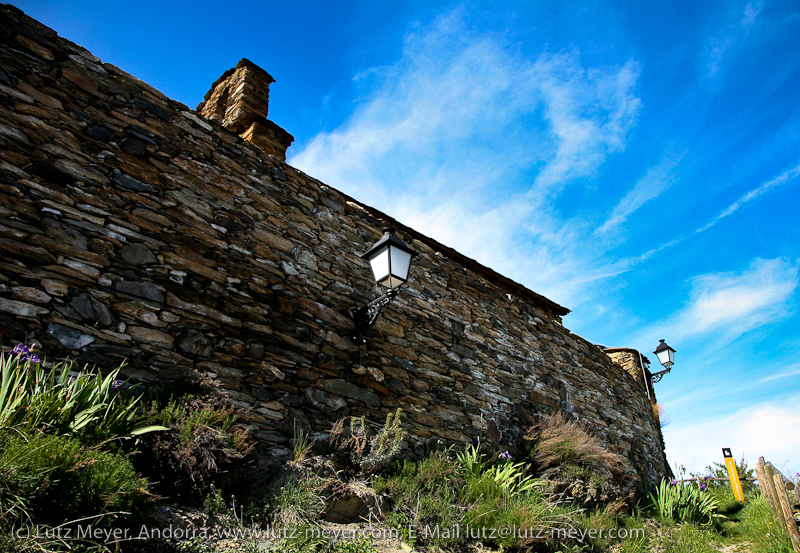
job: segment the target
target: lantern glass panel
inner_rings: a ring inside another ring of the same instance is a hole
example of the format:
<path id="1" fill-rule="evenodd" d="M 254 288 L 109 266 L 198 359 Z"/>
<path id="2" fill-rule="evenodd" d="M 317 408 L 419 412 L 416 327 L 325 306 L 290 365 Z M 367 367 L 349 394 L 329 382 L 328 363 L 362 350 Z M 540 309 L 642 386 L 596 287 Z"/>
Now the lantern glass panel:
<path id="1" fill-rule="evenodd" d="M 369 259 L 370 265 L 374 275 L 376 282 L 381 283 L 390 277 L 390 260 L 389 249 L 388 247 L 378 252 L 378 253 Z"/>
<path id="2" fill-rule="evenodd" d="M 393 283 L 388 287 L 393 288 L 400 285 L 407 280 L 408 274 L 409 273 L 412 254 L 408 252 L 395 247 L 390 247 L 390 267 Z"/>
<path id="3" fill-rule="evenodd" d="M 667 368 L 671 367 L 674 363 L 674 355 L 675 351 L 670 347 L 663 344 L 667 347 L 661 348 L 659 347 L 654 353 L 656 354 L 659 361 L 662 365 Z"/>

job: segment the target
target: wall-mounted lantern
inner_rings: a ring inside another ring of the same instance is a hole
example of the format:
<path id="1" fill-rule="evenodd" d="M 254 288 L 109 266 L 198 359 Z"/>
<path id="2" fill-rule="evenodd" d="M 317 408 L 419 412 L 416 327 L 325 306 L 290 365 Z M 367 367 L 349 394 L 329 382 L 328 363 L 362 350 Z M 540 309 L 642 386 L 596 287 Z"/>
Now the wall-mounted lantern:
<path id="1" fill-rule="evenodd" d="M 674 355 L 676 351 L 666 343 L 664 339 L 661 339 L 659 344 L 653 353 L 655 354 L 659 361 L 665 368 L 664 370 L 651 374 L 651 382 L 654 384 L 659 382 L 665 374 L 669 373 L 674 363 Z"/>
<path id="2" fill-rule="evenodd" d="M 360 345 L 366 343 L 363 333 L 375 323 L 382 309 L 393 301 L 399 292 L 399 287 L 406 282 L 410 269 L 412 258 L 417 254 L 402 241 L 394 236 L 395 229 L 386 228 L 382 238 L 377 242 L 366 252 L 360 256 L 369 260 L 376 283 L 388 289 L 386 293 L 363 307 L 353 306 L 349 308 L 349 313 L 355 324 L 355 328 L 352 337 L 353 342 Z"/>

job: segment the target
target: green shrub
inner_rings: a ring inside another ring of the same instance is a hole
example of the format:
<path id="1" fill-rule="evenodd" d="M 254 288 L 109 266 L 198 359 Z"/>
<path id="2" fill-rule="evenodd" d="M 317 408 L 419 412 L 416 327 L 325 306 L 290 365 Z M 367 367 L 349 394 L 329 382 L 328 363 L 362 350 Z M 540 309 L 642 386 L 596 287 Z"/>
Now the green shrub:
<path id="1" fill-rule="evenodd" d="M 671 482 L 662 479 L 655 494 L 649 493 L 651 507 L 658 518 L 665 522 L 686 522 L 704 525 L 710 525 L 716 520 L 723 517 L 716 512 L 718 505 L 716 499 L 710 494 L 692 485 L 683 485 L 675 481 Z"/>
<path id="2" fill-rule="evenodd" d="M 113 513 L 128 512 L 142 508 L 149 500 L 146 481 L 137 475 L 128 459 L 121 455 L 86 447 L 75 438 L 38 433 L 32 436 L 6 430 L 0 437 L 0 502 L 3 506 L 3 523 L 31 522 L 56 525 L 75 519 Z"/>
<path id="3" fill-rule="evenodd" d="M 496 547 L 520 550 L 534 549 L 543 545 L 538 532 L 530 529 L 569 527 L 577 511 L 554 506 L 537 491 L 534 480 L 528 475 L 524 464 L 512 462 L 508 453 L 504 454 L 493 464 L 473 445 L 455 455 L 455 460 L 448 459 L 448 451 L 434 451 L 418 462 L 405 461 L 397 473 L 386 478 L 376 480 L 377 489 L 388 492 L 394 501 L 393 512 L 387 516 L 387 522 L 399 530 L 404 541 L 415 547 L 418 543 L 424 546 L 447 549 L 461 548 L 470 540 Z M 504 528 L 514 528 L 522 531 L 508 535 L 495 531 Z"/>
<path id="4" fill-rule="evenodd" d="M 272 501 L 273 520 L 278 526 L 294 528 L 311 523 L 318 519 L 324 510 L 325 506 L 323 493 L 328 482 L 312 473 L 302 475 L 290 474 L 286 482 L 280 489 Z"/>
<path id="5" fill-rule="evenodd" d="M 210 515 L 214 515 L 222 513 L 226 511 L 227 507 L 221 490 L 218 489 L 212 485 L 211 489 L 204 499 L 203 504 L 206 513 Z"/>
<path id="6" fill-rule="evenodd" d="M 76 433 L 88 443 L 96 443 L 119 436 L 138 435 L 162 428 L 157 426 L 144 426 L 139 423 L 139 397 L 136 393 L 136 387 L 123 391 L 127 384 L 117 380 L 121 366 L 106 375 L 83 373 L 71 376 L 72 362 L 57 363 L 47 370 L 36 356 L 13 353 L 0 355 L 0 427 L 13 427 L 29 434 L 38 430 L 56 434 Z"/>
<path id="7" fill-rule="evenodd" d="M 421 542 L 443 548 L 461 543 L 462 539 L 449 535 L 427 535 L 424 528 L 438 527 L 445 530 L 455 528 L 462 522 L 463 514 L 460 508 L 459 488 L 464 484 L 459 465 L 448 458 L 445 452 L 434 452 L 418 462 L 404 461 L 398 473 L 387 478 L 384 489 L 390 493 L 395 502 L 394 511 L 400 514 L 394 518 L 396 522 L 403 522 L 406 529 L 411 528 Z"/>
<path id="8" fill-rule="evenodd" d="M 195 401 L 195 397 L 191 395 L 186 395 L 177 400 L 173 398 L 164 407 L 157 402 L 151 404 L 149 412 L 152 421 L 177 432 L 178 444 L 183 447 L 190 442 L 195 431 L 200 427 L 212 427 L 227 435 L 236 418 L 231 407 L 223 407 L 203 400 Z"/>
<path id="9" fill-rule="evenodd" d="M 345 464 L 345 471 L 344 478 L 369 476 L 375 473 L 378 469 L 386 467 L 398 452 L 402 442 L 407 434 L 401 427 L 401 415 L 402 411 L 399 407 L 395 413 L 388 413 L 383 428 L 374 436 L 370 437 L 365 417 L 357 418 L 351 416 L 349 428 L 345 429 L 345 418 L 338 421 L 330 433 L 330 443 L 340 454 Z"/>
<path id="10" fill-rule="evenodd" d="M 232 407 L 223 404 L 220 399 L 209 396 L 195 397 L 189 395 L 176 399 L 171 399 L 165 404 L 152 402 L 147 413 L 149 423 L 166 427 L 166 431 L 153 433 L 142 437 L 139 444 L 140 454 L 133 458 L 137 468 L 154 482 L 157 491 L 172 498 L 196 505 L 201 504 L 212 485 L 228 494 L 237 493 L 242 488 L 253 487 L 252 474 L 245 475 L 253 446 L 245 430 L 236 427 Z"/>
<path id="11" fill-rule="evenodd" d="M 729 476 L 726 464 L 716 462 L 711 465 L 707 466 L 704 473 L 714 478 L 719 478 L 725 480 L 715 480 L 707 479 L 707 484 L 709 488 L 730 488 L 730 484 L 728 480 Z M 756 490 L 755 481 L 747 479 L 755 477 L 755 468 L 750 468 L 743 456 L 739 461 L 735 463 L 742 487 L 744 493 L 745 492 Z M 703 479 L 704 475 L 692 475 Z"/>
<path id="12" fill-rule="evenodd" d="M 402 512 L 392 512 L 387 514 L 386 521 L 389 526 L 397 531 L 401 541 L 409 545 L 412 549 L 416 547 L 416 535 L 411 530 L 411 522 L 409 519 L 408 515 Z"/>

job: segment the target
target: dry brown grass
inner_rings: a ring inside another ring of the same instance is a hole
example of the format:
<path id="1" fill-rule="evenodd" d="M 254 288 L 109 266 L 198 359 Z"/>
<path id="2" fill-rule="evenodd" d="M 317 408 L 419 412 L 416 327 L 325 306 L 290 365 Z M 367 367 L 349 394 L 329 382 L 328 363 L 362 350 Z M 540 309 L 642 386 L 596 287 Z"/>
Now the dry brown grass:
<path id="1" fill-rule="evenodd" d="M 589 468 L 600 471 L 609 471 L 615 476 L 622 475 L 624 464 L 622 457 L 609 451 L 578 422 L 568 420 L 559 412 L 541 419 L 539 423 L 529 429 L 524 438 L 533 443 L 532 453 L 534 461 L 541 471 L 554 467 L 564 465 L 574 465 Z"/>
<path id="2" fill-rule="evenodd" d="M 617 512 L 628 500 L 633 492 L 631 479 L 625 477 L 625 462 L 622 457 L 610 451 L 579 422 L 568 420 L 560 413 L 540 418 L 538 423 L 529 429 L 525 437 L 530 445 L 529 457 L 542 481 L 546 492 L 554 497 L 592 509 L 606 509 L 610 512 Z"/>
<path id="3" fill-rule="evenodd" d="M 663 428 L 671 422 L 669 417 L 666 413 L 663 405 L 659 403 L 653 404 L 653 412 L 655 417 L 659 422 L 660 427 Z"/>

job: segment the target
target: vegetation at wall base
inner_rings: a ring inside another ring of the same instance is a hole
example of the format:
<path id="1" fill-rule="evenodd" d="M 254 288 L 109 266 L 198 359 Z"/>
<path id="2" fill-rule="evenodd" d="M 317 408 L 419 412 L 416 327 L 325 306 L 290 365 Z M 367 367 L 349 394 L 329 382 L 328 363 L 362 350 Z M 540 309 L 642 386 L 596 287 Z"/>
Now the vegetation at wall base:
<path id="1" fill-rule="evenodd" d="M 73 372 L 73 364 L 68 361 L 53 364 L 48 370 L 45 362 L 34 355 L 13 352 L 0 358 L 0 427 L 12 427 L 28 433 L 39 431 L 55 434 L 70 433 L 90 444 L 123 437 L 136 436 L 164 428 L 157 425 L 144 425 L 136 420 L 140 411 L 141 389 L 118 379 L 121 367 L 113 370 L 104 376 L 98 372 Z"/>
<path id="2" fill-rule="evenodd" d="M 375 435 L 371 436 L 365 417 L 351 417 L 348 426 L 345 419 L 339 420 L 334 426 L 330 433 L 329 443 L 339 452 L 345 477 L 367 478 L 378 470 L 386 467 L 391 460 L 398 452 L 407 434 L 402 428 L 401 423 L 402 410 L 398 408 L 394 413 L 388 413 L 383 427 Z"/>
<path id="3" fill-rule="evenodd" d="M 526 433 L 519 447 L 534 472 L 541 478 L 544 490 L 554 496 L 559 496 L 586 509 L 602 509 L 609 505 L 626 505 L 634 496 L 634 485 L 624 474 L 624 463 L 621 457 L 605 448 L 600 441 L 578 422 L 568 419 L 559 412 L 552 415 L 541 417 Z"/>
<path id="4" fill-rule="evenodd" d="M 718 502 L 710 493 L 706 493 L 698 487 L 692 484 L 685 485 L 673 480 L 672 483 L 663 478 L 654 494 L 650 492 L 649 497 L 654 514 L 662 521 L 674 523 L 685 522 L 703 525 L 709 525 L 725 517 L 717 512 Z"/>
<path id="5" fill-rule="evenodd" d="M 237 422 L 233 410 L 214 394 L 197 389 L 146 403 L 140 389 L 117 380 L 108 385 L 109 376 L 64 374 L 68 362 L 47 367 L 27 351 L 3 355 L 0 432 L 0 551 L 16 552 L 229 553 L 378 553 L 368 531 L 345 539 L 330 537 L 343 521 L 364 530 L 358 519 L 370 517 L 374 526 L 398 536 L 394 548 L 424 552 L 458 552 L 481 548 L 512 553 L 712 553 L 727 545 L 740 547 L 739 553 L 793 553 L 789 539 L 772 519 L 769 505 L 755 490 L 748 491 L 744 505 L 737 503 L 726 485 L 713 485 L 709 475 L 680 483 L 663 480 L 645 504 L 634 504 L 626 487 L 613 482 L 624 477 L 618 457 L 601 447 L 582 426 L 559 415 L 542 418 L 516 449 L 484 441 L 432 450 L 422 459 L 395 461 L 406 437 L 400 410 L 390 412 L 381 426 L 361 418 L 344 419 L 334 427 L 325 455 L 305 432 L 296 430 L 290 459 L 280 471 L 266 476 L 251 463 L 253 443 Z M 61 538 L 63 530 L 88 523 L 97 528 L 133 527 L 133 523 L 200 525 L 193 530 L 225 529 L 240 532 L 237 539 L 161 538 L 119 543 Z M 293 536 L 265 541 L 241 532 L 268 529 L 294 530 Z M 39 535 L 13 535 L 14 528 L 36 526 Z M 183 503 L 177 508 L 164 503 L 152 511 L 159 500 Z M 741 461 L 740 474 L 751 470 Z M 180 515 L 187 508 L 199 515 Z M 512 527 L 511 534 L 495 531 Z M 272 486 L 258 484 L 271 478 Z"/>
<path id="6" fill-rule="evenodd" d="M 236 420 L 233 409 L 216 396 L 208 394 L 199 396 L 189 394 L 150 403 L 144 416 L 151 424 L 165 427 L 164 431 L 143 436 L 139 445 L 139 454 L 134 457 L 135 466 L 154 483 L 156 491 L 190 505 L 201 505 L 212 486 L 230 494 L 253 485 L 248 472 L 252 461 L 253 443 L 245 430 L 235 424 Z"/>

